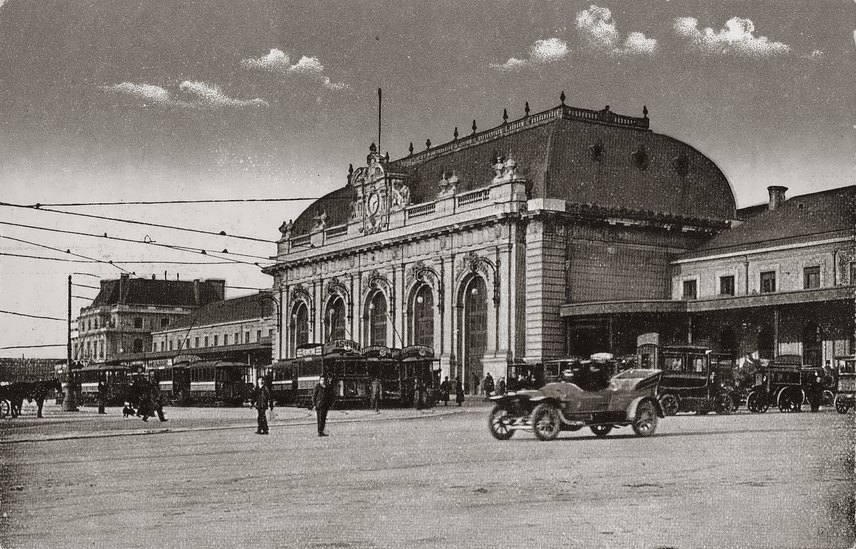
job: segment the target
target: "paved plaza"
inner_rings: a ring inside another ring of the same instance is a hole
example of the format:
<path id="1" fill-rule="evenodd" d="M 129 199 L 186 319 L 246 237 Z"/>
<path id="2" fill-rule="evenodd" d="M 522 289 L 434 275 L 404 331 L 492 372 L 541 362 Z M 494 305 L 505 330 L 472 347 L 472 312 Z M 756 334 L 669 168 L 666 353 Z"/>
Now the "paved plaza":
<path id="1" fill-rule="evenodd" d="M 332 411 L 326 439 L 316 437 L 310 411 L 280 408 L 269 437 L 255 435 L 252 409 L 167 408 L 169 423 L 123 419 L 119 409 L 111 408 L 107 416 L 98 416 L 91 407 L 71 415 L 49 405 L 45 419 L 37 420 L 26 407 L 22 419 L 0 421 L 0 453 L 2 460 L 0 543 L 3 548 L 58 547 L 626 547 L 654 548 L 739 547 L 851 547 L 853 543 L 853 416 L 833 412 L 719 416 L 680 415 L 662 420 L 654 438 L 636 438 L 628 427 L 599 440 L 584 430 L 545 444 L 524 432 L 503 443 L 492 439 L 486 427 L 488 407 L 481 403 L 429 410 Z"/>

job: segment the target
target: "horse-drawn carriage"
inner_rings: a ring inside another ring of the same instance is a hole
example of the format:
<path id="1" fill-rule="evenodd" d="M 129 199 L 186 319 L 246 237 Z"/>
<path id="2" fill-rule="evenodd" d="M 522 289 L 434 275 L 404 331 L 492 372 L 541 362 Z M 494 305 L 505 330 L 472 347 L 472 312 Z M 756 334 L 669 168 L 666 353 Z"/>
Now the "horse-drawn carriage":
<path id="1" fill-rule="evenodd" d="M 15 418 L 20 415 L 24 400 L 30 402 L 35 401 L 37 406 L 37 417 L 42 418 L 43 402 L 52 391 L 60 392 L 60 382 L 56 379 L 46 379 L 48 380 L 18 381 L 0 384 L 0 418 Z"/>

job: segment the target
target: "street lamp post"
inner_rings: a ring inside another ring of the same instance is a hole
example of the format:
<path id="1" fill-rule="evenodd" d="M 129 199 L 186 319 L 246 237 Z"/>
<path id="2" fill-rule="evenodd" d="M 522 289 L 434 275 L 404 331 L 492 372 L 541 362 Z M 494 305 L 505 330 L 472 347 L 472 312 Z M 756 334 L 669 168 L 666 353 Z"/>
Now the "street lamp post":
<path id="1" fill-rule="evenodd" d="M 262 299 L 269 299 L 275 304 L 276 324 L 276 333 L 277 341 L 276 345 L 277 351 L 277 361 L 282 359 L 282 311 L 280 302 L 272 294 L 260 293 L 259 298 Z"/>
<path id="2" fill-rule="evenodd" d="M 68 274 L 67 311 L 68 315 L 67 332 L 67 350 L 66 381 L 63 388 L 64 396 L 62 403 L 62 411 L 76 411 L 78 410 L 74 393 L 74 387 L 72 369 L 72 345 L 71 341 L 72 311 L 72 276 Z"/>

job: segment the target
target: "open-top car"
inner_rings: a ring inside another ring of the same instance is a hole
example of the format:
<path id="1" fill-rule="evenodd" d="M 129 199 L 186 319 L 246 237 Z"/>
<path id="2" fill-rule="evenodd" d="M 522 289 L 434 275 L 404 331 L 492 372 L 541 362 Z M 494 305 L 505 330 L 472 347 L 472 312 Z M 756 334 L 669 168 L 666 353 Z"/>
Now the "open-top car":
<path id="1" fill-rule="evenodd" d="M 494 438 L 504 440 L 511 438 L 516 430 L 532 431 L 539 440 L 554 440 L 562 430 L 575 431 L 588 426 L 597 437 L 605 437 L 614 427 L 631 426 L 638 436 L 650 436 L 655 432 L 659 418 L 665 417 L 657 398 L 657 390 L 662 371 L 653 369 L 630 369 L 608 378 L 602 366 L 593 361 L 581 361 L 577 368 L 564 370 L 559 381 L 548 383 L 538 390 L 526 390 L 490 397 L 496 403 L 489 416 L 489 429 Z"/>

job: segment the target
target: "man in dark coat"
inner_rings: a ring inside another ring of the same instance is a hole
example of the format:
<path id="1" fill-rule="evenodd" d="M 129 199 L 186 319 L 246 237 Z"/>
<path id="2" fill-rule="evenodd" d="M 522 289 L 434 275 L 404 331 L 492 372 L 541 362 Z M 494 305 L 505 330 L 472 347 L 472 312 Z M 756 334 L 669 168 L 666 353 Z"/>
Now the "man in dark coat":
<path id="1" fill-rule="evenodd" d="M 163 406 L 164 400 L 160 388 L 159 382 L 156 380 L 152 382 L 151 394 L 151 398 L 153 410 L 157 415 L 159 420 L 162 422 L 169 421 L 164 417 Z"/>
<path id="2" fill-rule="evenodd" d="M 489 371 L 485 376 L 483 383 L 483 387 L 486 397 L 489 397 L 494 390 L 494 381 Z"/>
<path id="3" fill-rule="evenodd" d="M 370 387 L 371 401 L 371 405 L 378 414 L 379 412 L 379 404 L 382 397 L 382 383 L 378 377 L 374 377 L 371 383 Z"/>
<path id="4" fill-rule="evenodd" d="M 464 401 L 464 388 L 461 382 L 458 378 L 455 378 L 454 384 L 455 384 L 456 397 L 456 401 L 459 407 Z"/>
<path id="5" fill-rule="evenodd" d="M 103 380 L 99 380 L 97 389 L 98 393 L 98 414 L 105 414 L 105 406 L 107 398 L 107 383 Z"/>
<path id="6" fill-rule="evenodd" d="M 444 401 L 444 406 L 447 406 L 451 390 L 451 383 L 447 375 L 444 380 L 440 385 L 440 400 Z"/>
<path id="7" fill-rule="evenodd" d="M 313 395 L 313 406 L 316 412 L 317 427 L 318 431 L 318 436 L 328 436 L 325 432 L 326 420 L 327 414 L 333 400 L 333 396 L 332 386 L 327 382 L 326 377 L 322 375 L 315 387 Z"/>
<path id="8" fill-rule="evenodd" d="M 269 430 L 266 413 L 268 408 L 273 408 L 273 402 L 268 388 L 265 383 L 264 379 L 260 377 L 257 381 L 257 387 L 254 391 L 251 403 L 257 410 L 257 429 L 256 434 L 269 434 Z"/>

